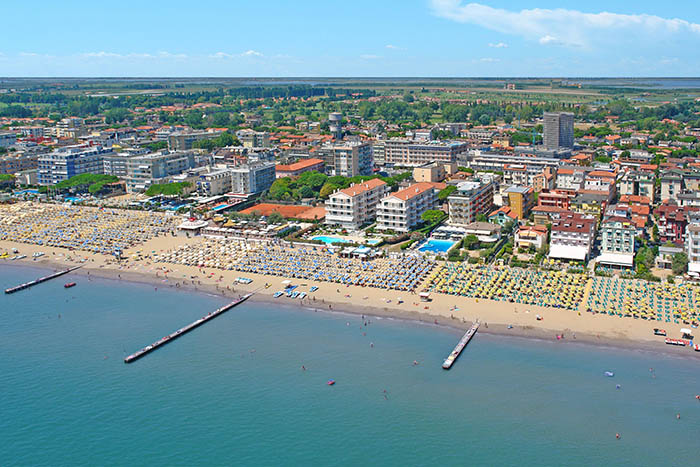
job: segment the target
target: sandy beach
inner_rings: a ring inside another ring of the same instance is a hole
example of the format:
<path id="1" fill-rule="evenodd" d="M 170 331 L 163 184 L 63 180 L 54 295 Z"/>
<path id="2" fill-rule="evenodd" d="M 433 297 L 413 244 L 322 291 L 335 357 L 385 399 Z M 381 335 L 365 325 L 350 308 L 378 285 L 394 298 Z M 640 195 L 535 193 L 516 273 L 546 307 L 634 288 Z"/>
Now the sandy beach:
<path id="1" fill-rule="evenodd" d="M 481 332 L 528 337 L 566 342 L 582 342 L 610 346 L 629 347 L 658 350 L 681 355 L 698 355 L 687 348 L 673 348 L 664 344 L 663 337 L 653 336 L 653 328 L 660 327 L 667 329 L 669 337 L 680 337 L 680 329 L 685 325 L 588 313 L 583 310 L 584 297 L 578 311 L 432 293 L 431 302 L 421 302 L 417 293 L 405 292 L 293 278 L 293 283 L 309 294 L 304 300 L 293 300 L 284 296 L 276 299 L 271 295 L 284 288 L 282 277 L 153 262 L 148 255 L 169 251 L 184 244 L 195 244 L 205 240 L 200 237 L 186 239 L 168 236 L 158 236 L 139 246 L 126 251 L 121 262 L 102 254 L 76 251 L 59 248 L 0 241 L 0 253 L 14 249 L 27 257 L 18 261 L 0 260 L 1 265 L 30 265 L 60 269 L 70 265 L 81 264 L 80 275 L 146 283 L 162 288 L 166 287 L 197 291 L 232 297 L 255 290 L 253 300 L 294 305 L 326 312 L 343 312 L 411 320 L 463 329 L 478 318 L 482 323 Z M 254 279 L 251 284 L 245 285 L 234 282 L 239 276 Z M 32 254 L 43 251 L 44 256 L 34 259 Z M 307 292 L 313 285 L 319 289 L 312 293 Z M 143 255 L 141 260 L 134 258 L 139 251 Z"/>

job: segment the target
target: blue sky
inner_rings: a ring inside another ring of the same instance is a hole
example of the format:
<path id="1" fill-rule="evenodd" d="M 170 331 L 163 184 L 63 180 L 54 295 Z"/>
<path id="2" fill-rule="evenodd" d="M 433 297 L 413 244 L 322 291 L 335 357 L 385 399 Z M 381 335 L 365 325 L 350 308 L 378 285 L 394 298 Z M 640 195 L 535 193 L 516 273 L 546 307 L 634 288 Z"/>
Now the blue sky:
<path id="1" fill-rule="evenodd" d="M 3 3 L 3 25 L 0 29 L 0 76 L 447 76 L 700 76 L 700 4 L 687 0 L 662 2 L 646 0 L 628 1 L 590 0 L 563 7 L 561 1 L 529 1 L 481 0 L 473 3 L 457 0 L 316 0 L 298 1 L 266 0 L 203 0 L 196 2 L 150 0 L 110 2 L 74 0 L 36 2 L 11 1 Z"/>

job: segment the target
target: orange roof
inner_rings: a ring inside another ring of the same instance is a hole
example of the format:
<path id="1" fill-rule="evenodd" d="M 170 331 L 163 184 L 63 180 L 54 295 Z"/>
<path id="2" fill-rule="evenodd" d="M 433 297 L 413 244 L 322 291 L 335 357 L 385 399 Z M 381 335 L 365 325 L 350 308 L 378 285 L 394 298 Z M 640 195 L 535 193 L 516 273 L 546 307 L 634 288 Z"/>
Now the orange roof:
<path id="1" fill-rule="evenodd" d="M 370 180 L 349 187 L 338 191 L 351 197 L 361 194 L 372 189 L 377 188 L 386 184 L 385 182 L 379 179 L 370 179 Z"/>
<path id="2" fill-rule="evenodd" d="M 277 172 L 293 172 L 315 166 L 319 164 L 323 164 L 324 162 L 323 160 L 314 158 L 303 160 L 287 165 L 279 164 L 275 167 Z"/>
<path id="3" fill-rule="evenodd" d="M 400 199 L 406 201 L 434 188 L 432 183 L 425 182 L 421 182 L 412 185 L 402 190 L 396 192 L 389 195 Z"/>
<path id="4" fill-rule="evenodd" d="M 650 205 L 651 201 L 649 197 L 640 195 L 620 195 L 620 202 L 630 204 L 635 203 L 643 205 Z"/>
<path id="5" fill-rule="evenodd" d="M 588 173 L 589 176 L 597 177 L 610 178 L 615 178 L 616 176 L 615 174 L 610 172 L 597 170 L 595 170 Z"/>

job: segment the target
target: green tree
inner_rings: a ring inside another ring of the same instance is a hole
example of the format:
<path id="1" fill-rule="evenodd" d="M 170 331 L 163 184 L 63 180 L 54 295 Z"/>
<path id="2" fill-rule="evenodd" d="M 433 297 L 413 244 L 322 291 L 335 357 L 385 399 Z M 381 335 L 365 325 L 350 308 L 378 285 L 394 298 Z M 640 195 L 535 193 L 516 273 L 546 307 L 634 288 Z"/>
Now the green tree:
<path id="1" fill-rule="evenodd" d="M 127 109 L 123 108 L 114 108 L 105 112 L 105 123 L 110 124 L 119 123 L 127 119 L 131 114 Z"/>
<path id="2" fill-rule="evenodd" d="M 275 211 L 274 210 L 267 218 L 267 222 L 271 224 L 280 224 L 284 222 L 284 218 L 279 212 Z"/>
<path id="3" fill-rule="evenodd" d="M 330 182 L 326 182 L 322 187 L 319 193 L 319 195 L 322 199 L 326 199 L 334 192 L 340 188 L 340 186 Z"/>
<path id="4" fill-rule="evenodd" d="M 672 259 L 672 269 L 675 275 L 680 275 L 686 272 L 689 260 L 685 253 L 675 253 Z"/>
<path id="5" fill-rule="evenodd" d="M 475 248 L 479 243 L 478 237 L 474 234 L 470 234 L 464 238 L 463 243 L 464 248 L 471 249 Z"/>
<path id="6" fill-rule="evenodd" d="M 427 210 L 421 214 L 421 219 L 425 222 L 431 224 L 436 223 L 442 220 L 447 215 L 443 211 L 439 210 Z"/>
<path id="7" fill-rule="evenodd" d="M 485 214 L 481 213 L 476 216 L 476 221 L 479 222 L 487 222 L 488 220 L 487 216 Z"/>
<path id="8" fill-rule="evenodd" d="M 446 200 L 448 196 L 458 189 L 457 188 L 457 187 L 453 185 L 449 185 L 438 193 L 438 200 L 442 201 Z"/>

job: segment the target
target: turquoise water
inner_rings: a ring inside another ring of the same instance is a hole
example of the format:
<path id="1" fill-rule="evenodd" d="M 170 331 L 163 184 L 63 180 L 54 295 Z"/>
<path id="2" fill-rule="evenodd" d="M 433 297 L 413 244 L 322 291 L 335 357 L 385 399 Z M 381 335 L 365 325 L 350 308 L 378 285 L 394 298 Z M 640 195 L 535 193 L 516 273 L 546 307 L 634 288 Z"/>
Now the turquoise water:
<path id="1" fill-rule="evenodd" d="M 448 251 L 456 242 L 452 241 L 431 239 L 419 248 L 419 251 L 427 251 L 437 253 L 444 253 Z"/>
<path id="2" fill-rule="evenodd" d="M 311 238 L 313 239 L 311 240 L 316 240 L 321 241 L 327 244 L 338 243 L 351 243 L 351 241 L 347 239 L 337 237 L 325 236 L 316 236 Z"/>
<path id="3" fill-rule="evenodd" d="M 603 348 L 552 341 L 538 341 L 478 334 L 449 373 L 439 367 L 461 334 L 447 328 L 379 318 L 364 327 L 361 317 L 250 303 L 233 310 L 131 365 L 124 365 L 122 357 L 223 304 L 224 299 L 158 287 L 68 276 L 16 294 L 0 296 L 0 361 L 2 365 L 2 396 L 0 400 L 0 465 L 398 465 L 697 465 L 700 434 L 700 403 L 693 397 L 700 392 L 700 359 Z M 13 267 L 0 263 L 0 287 L 4 288 L 44 274 L 43 270 Z M 69 280 L 79 283 L 75 288 L 62 289 Z M 613 379 L 602 375 L 607 369 L 616 372 Z"/>

